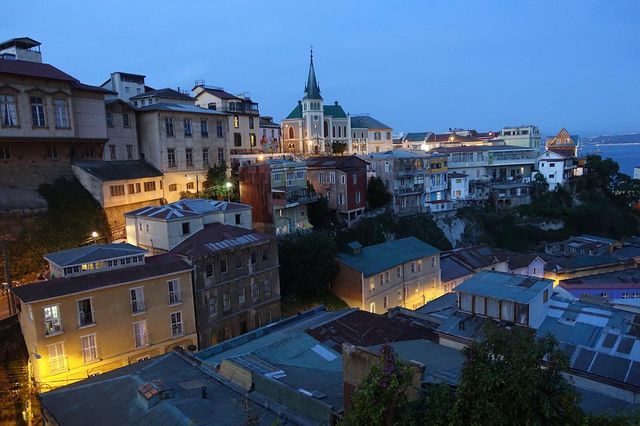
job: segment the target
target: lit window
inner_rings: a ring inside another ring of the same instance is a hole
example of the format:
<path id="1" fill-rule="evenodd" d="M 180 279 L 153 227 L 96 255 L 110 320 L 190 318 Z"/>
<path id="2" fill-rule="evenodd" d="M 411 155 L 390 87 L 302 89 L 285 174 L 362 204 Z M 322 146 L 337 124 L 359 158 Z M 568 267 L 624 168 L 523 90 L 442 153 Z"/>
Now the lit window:
<path id="1" fill-rule="evenodd" d="M 98 360 L 97 348 L 96 341 L 96 337 L 95 333 L 90 335 L 80 337 L 81 344 L 81 348 L 83 359 L 85 364 Z"/>
<path id="2" fill-rule="evenodd" d="M 60 306 L 58 305 L 44 307 L 45 335 L 50 335 L 62 332 L 61 315 Z"/>
<path id="3" fill-rule="evenodd" d="M 49 367 L 52 374 L 67 370 L 67 365 L 65 353 L 64 348 L 64 343 L 60 342 L 47 346 L 49 354 Z"/>

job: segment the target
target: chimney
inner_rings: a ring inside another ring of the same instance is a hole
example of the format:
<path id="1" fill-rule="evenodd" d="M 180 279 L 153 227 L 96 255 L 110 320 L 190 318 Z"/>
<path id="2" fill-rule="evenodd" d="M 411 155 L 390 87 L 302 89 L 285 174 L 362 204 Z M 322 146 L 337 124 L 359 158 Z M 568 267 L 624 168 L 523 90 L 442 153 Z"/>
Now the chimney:
<path id="1" fill-rule="evenodd" d="M 347 245 L 347 249 L 348 253 L 354 256 L 358 256 L 361 252 L 362 246 L 358 241 L 353 241 L 348 244 Z"/>

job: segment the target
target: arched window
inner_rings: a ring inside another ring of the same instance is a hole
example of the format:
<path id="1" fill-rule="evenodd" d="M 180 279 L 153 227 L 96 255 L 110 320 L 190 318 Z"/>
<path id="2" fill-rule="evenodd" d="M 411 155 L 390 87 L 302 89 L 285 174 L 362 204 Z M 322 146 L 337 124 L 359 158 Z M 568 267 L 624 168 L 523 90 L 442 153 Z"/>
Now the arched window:
<path id="1" fill-rule="evenodd" d="M 293 127 L 289 127 L 289 139 L 294 139 L 294 131 Z"/>
<path id="2" fill-rule="evenodd" d="M 344 137 L 347 137 L 347 127 L 345 126 L 343 126 L 343 133 Z"/>
<path id="3" fill-rule="evenodd" d="M 336 135 L 335 132 L 336 134 L 336 129 L 335 125 L 333 126 L 332 127 L 332 136 L 334 139 Z"/>
<path id="4" fill-rule="evenodd" d="M 341 134 L 341 126 L 338 126 L 338 137 L 339 137 L 343 136 Z"/>
<path id="5" fill-rule="evenodd" d="M 328 137 L 328 122 L 326 121 L 324 121 L 324 137 Z"/>

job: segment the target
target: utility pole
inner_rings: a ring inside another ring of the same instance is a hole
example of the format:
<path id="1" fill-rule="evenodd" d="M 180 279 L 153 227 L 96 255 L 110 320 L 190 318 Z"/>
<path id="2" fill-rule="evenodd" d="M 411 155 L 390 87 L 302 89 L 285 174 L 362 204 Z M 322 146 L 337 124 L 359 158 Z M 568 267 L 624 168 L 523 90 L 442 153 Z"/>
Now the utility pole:
<path id="1" fill-rule="evenodd" d="M 12 300 L 12 296 L 11 292 L 12 284 L 9 265 L 9 257 L 7 245 L 7 241 L 2 241 L 2 247 L 4 263 L 4 270 L 5 280 L 7 284 L 7 299 L 9 314 L 10 316 L 14 314 L 14 312 Z"/>

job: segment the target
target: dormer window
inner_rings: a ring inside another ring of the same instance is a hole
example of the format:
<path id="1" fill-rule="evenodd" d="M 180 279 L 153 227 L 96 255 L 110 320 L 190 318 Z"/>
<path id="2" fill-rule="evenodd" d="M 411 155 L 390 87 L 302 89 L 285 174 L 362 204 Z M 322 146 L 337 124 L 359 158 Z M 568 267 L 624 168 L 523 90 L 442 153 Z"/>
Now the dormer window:
<path id="1" fill-rule="evenodd" d="M 184 222 L 186 223 L 182 223 L 182 234 L 185 235 L 189 234 L 190 232 L 190 223 L 188 222 Z"/>

